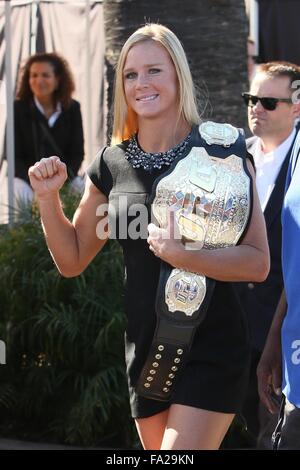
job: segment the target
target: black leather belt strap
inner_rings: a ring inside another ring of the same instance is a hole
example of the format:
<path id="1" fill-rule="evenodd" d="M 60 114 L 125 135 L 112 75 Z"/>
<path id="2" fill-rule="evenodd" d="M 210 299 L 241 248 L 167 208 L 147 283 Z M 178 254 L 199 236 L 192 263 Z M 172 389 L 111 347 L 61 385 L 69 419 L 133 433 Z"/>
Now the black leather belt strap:
<path id="1" fill-rule="evenodd" d="M 204 320 L 207 309 L 215 283 L 216 282 L 207 277 L 207 290 L 205 298 L 198 312 L 189 317 L 181 312 L 169 312 L 168 308 L 165 302 L 165 289 L 166 281 L 172 269 L 167 263 L 162 262 L 160 278 L 156 301 L 157 324 L 154 336 L 148 356 L 136 386 L 137 393 L 147 398 L 163 401 L 168 401 L 173 393 L 175 383 L 178 379 L 186 361 L 190 350 L 195 332 L 200 323 Z"/>
<path id="2" fill-rule="evenodd" d="M 204 320 L 215 284 L 214 280 L 206 278 L 206 294 L 198 310 L 191 312 L 187 309 L 183 311 L 170 311 L 166 302 L 166 286 L 173 268 L 166 263 L 162 261 L 156 300 L 157 325 L 148 356 L 136 385 L 137 393 L 147 398 L 165 401 L 169 401 L 175 385 L 188 358 L 194 335 L 200 323 Z M 200 134 L 196 125 L 193 131 L 192 137 L 183 155 L 172 164 L 169 169 L 154 181 L 150 203 L 156 198 L 156 189 L 161 180 L 173 172 L 178 162 L 186 157 L 193 147 L 202 147 L 206 150 L 208 155 L 224 159 L 232 155 L 239 155 L 243 158 L 244 166 L 244 171 L 248 172 L 245 161 L 246 153 L 246 147 L 244 135 L 240 132 L 236 141 L 232 144 L 224 146 L 218 141 L 218 137 L 226 143 L 226 131 L 218 125 L 212 124 L 206 127 L 206 137 L 211 132 L 213 137 L 209 144 Z M 177 295 L 182 295 L 183 303 L 192 291 L 192 286 L 188 285 L 186 291 L 180 291 L 180 287 Z M 169 284 L 168 293 L 174 293 Z M 179 308 L 176 303 L 174 308 Z"/>

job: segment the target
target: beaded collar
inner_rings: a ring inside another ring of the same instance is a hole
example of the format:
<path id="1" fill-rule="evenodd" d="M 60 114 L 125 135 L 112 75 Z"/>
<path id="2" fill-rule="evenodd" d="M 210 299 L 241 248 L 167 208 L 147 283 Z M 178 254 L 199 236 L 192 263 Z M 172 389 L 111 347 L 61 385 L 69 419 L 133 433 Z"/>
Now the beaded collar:
<path id="1" fill-rule="evenodd" d="M 137 142 L 136 135 L 130 138 L 128 146 L 125 153 L 125 157 L 132 166 L 134 168 L 141 168 L 145 170 L 150 172 L 155 169 L 160 169 L 164 166 L 168 166 L 178 157 L 182 155 L 190 140 L 192 132 L 190 132 L 185 139 L 178 144 L 173 148 L 165 152 L 149 153 L 142 150 Z"/>

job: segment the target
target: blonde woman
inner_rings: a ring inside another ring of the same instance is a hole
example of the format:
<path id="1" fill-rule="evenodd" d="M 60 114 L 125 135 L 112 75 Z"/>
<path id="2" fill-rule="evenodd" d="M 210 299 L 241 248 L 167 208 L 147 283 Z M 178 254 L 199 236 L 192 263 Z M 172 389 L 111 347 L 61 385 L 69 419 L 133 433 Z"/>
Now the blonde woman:
<path id="1" fill-rule="evenodd" d="M 112 146 L 99 152 L 89 169 L 85 192 L 71 223 L 64 215 L 59 198 L 59 191 L 67 177 L 65 165 L 55 156 L 42 160 L 29 170 L 30 180 L 38 200 L 48 247 L 61 274 L 68 277 L 79 275 L 103 247 L 109 235 L 118 239 L 123 249 L 126 269 L 125 299 L 128 322 L 125 340 L 127 369 L 131 409 L 144 449 L 218 449 L 235 413 L 239 411 L 247 384 L 249 347 L 245 323 L 236 304 L 231 281 L 264 280 L 269 270 L 268 250 L 264 224 L 255 189 L 251 182 L 254 172 L 246 153 L 240 133 L 232 126 L 200 123 L 191 75 L 183 48 L 177 37 L 166 26 L 149 24 L 134 32 L 123 46 L 116 72 Z M 226 187 L 227 200 L 223 220 L 230 232 L 229 221 L 243 219 L 242 228 L 236 239 L 239 244 L 228 242 L 206 250 L 207 241 L 201 238 L 206 222 L 215 220 L 216 197 L 214 193 L 219 181 L 224 185 L 227 175 L 231 175 Z M 246 189 L 237 199 L 228 186 L 233 185 L 237 193 L 244 184 Z M 150 224 L 150 202 L 156 215 L 154 222 Z M 237 171 L 238 185 L 232 176 Z M 168 190 L 170 176 L 173 190 Z M 174 300 L 177 308 L 170 307 Z M 107 228 L 106 209 L 109 217 Z"/>

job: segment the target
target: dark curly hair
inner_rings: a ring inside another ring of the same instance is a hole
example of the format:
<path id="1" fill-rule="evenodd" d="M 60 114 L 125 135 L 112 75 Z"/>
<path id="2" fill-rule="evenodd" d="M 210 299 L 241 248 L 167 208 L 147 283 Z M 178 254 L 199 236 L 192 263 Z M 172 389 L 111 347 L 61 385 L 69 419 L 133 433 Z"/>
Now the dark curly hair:
<path id="1" fill-rule="evenodd" d="M 67 61 L 61 56 L 55 52 L 49 53 L 38 53 L 29 57 L 21 68 L 19 76 L 16 97 L 15 99 L 27 101 L 32 99 L 33 95 L 29 83 L 30 69 L 33 63 L 44 62 L 51 64 L 54 70 L 55 75 L 59 80 L 58 88 L 54 92 L 54 99 L 56 104 L 59 100 L 65 109 L 70 106 L 72 93 L 74 92 L 75 88 L 73 76 Z"/>

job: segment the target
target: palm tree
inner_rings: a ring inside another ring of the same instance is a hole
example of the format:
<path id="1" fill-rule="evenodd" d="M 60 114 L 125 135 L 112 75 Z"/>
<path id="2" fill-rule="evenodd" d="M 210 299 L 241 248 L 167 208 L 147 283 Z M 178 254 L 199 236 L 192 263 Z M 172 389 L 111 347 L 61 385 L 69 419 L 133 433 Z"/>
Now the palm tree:
<path id="1" fill-rule="evenodd" d="M 161 23 L 171 28 L 178 36 L 184 45 L 199 92 L 199 105 L 203 113 L 203 118 L 223 122 L 229 122 L 240 127 L 245 127 L 246 121 L 246 113 L 241 100 L 240 95 L 247 85 L 246 47 L 247 33 L 248 28 L 244 0 L 125 0 L 104 0 L 103 4 L 104 10 L 106 45 L 106 58 L 108 87 L 108 106 L 111 110 L 111 103 L 114 69 L 120 49 L 127 38 L 136 28 L 148 21 Z"/>

